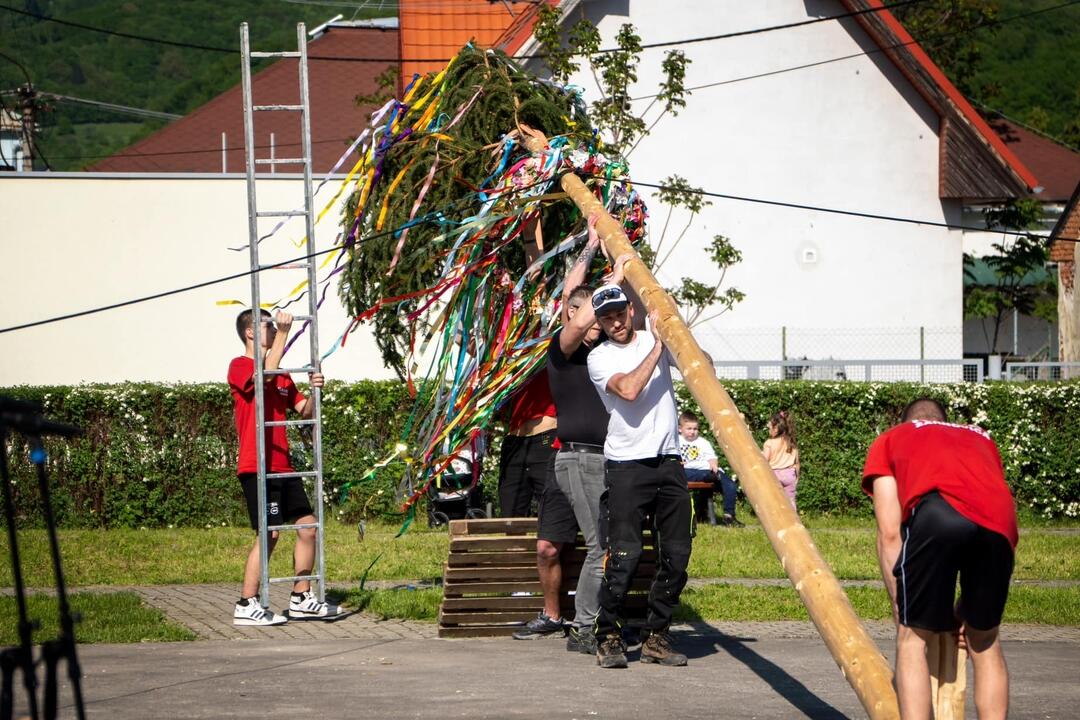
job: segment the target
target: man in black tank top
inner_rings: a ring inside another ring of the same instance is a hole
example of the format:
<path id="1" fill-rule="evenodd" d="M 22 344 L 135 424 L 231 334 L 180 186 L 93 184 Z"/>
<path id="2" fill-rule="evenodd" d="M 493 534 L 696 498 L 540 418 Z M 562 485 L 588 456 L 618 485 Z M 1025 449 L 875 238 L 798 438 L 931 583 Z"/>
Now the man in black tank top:
<path id="1" fill-rule="evenodd" d="M 567 650 L 592 655 L 596 654 L 596 641 L 592 631 L 599 608 L 599 595 L 603 572 L 604 553 L 598 528 L 605 473 L 603 449 L 609 416 L 588 375 L 587 360 L 589 352 L 603 339 L 590 302 L 593 288 L 582 284 L 600 242 L 594 226 L 598 216 L 589 217 L 589 242 L 565 280 L 562 302 L 562 326 L 551 339 L 548 350 L 547 371 L 558 418 L 557 435 L 560 446 L 555 460 L 553 477 L 555 486 L 547 489 L 540 513 L 542 524 L 554 515 L 563 516 L 567 503 L 585 540 L 587 551 L 575 592 L 575 614 L 567 642 Z M 622 279 L 622 263 L 628 258 L 620 257 L 615 263 L 615 271 L 609 281 L 618 284 Z"/>

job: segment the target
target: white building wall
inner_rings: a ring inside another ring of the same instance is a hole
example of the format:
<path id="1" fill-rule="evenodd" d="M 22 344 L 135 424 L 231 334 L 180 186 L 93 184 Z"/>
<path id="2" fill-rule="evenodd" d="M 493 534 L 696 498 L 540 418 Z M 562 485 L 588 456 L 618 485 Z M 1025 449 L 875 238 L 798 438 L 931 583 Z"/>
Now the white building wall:
<path id="1" fill-rule="evenodd" d="M 657 184 L 676 172 L 694 185 L 718 193 L 955 224 L 959 220 L 960 204 L 942 202 L 938 195 L 938 117 L 885 56 L 876 53 L 796 71 L 695 90 L 677 117 L 666 116 L 629 156 L 632 178 Z M 728 283 L 742 289 L 748 297 L 730 313 L 694 331 L 704 346 L 717 360 L 780 358 L 780 326 L 815 336 L 805 351 L 788 347 L 788 357 L 919 357 L 918 327 L 930 328 L 936 340 L 925 347 L 926 357 L 959 358 L 962 350 L 962 274 L 961 233 L 945 229 L 714 198 L 658 275 L 665 285 L 675 286 L 683 275 L 706 281 L 715 275 L 703 249 L 715 233 L 729 236 L 745 257 L 728 275 Z M 756 3 L 643 0 L 601 0 L 581 6 L 598 25 L 607 48 L 622 24 L 631 21 L 645 43 L 747 30 L 844 12 L 839 2 L 780 0 Z M 683 46 L 690 60 L 685 85 L 693 87 L 874 50 L 877 46 L 849 19 L 781 31 Z M 664 48 L 644 50 L 633 97 L 656 93 Z M 583 71 L 570 81 L 584 88 L 588 102 L 600 96 L 591 72 Z M 661 226 L 665 212 L 651 188 L 638 188 L 649 198 L 654 232 Z M 894 335 L 908 340 L 882 343 L 882 337 Z M 641 98 L 634 107 L 644 110 L 650 101 Z M 654 107 L 645 114 L 650 123 L 658 110 Z M 803 261 L 810 250 L 817 262 Z"/>
<path id="2" fill-rule="evenodd" d="M 66 175 L 39 173 L 0 176 L 0 217 L 4 217 L 0 256 L 0 285 L 4 290 L 0 326 L 4 328 L 128 300 L 249 270 L 248 251 L 232 252 L 226 248 L 246 245 L 248 239 L 246 185 L 243 176 L 154 176 L 112 177 L 86 173 Z M 217 306 L 218 300 L 235 299 L 250 303 L 250 283 L 245 278 L 110 311 L 0 335 L 0 385 L 138 381 L 223 382 L 229 360 L 243 351 L 233 325 L 241 306 Z M 394 377 L 383 365 L 370 333 L 361 326 L 323 366 L 327 377 L 350 380 Z M 262 209 L 303 208 L 302 184 L 296 179 L 259 180 L 259 204 Z M 292 244 L 303 237 L 303 219 L 294 217 L 281 232 L 261 244 L 264 264 L 302 255 L 307 251 Z M 336 294 L 336 278 L 320 313 L 320 344 L 325 353 L 343 332 L 349 320 Z M 283 297 L 304 278 L 302 270 L 264 272 L 263 303 Z M 336 241 L 342 199 L 317 227 L 317 249 L 328 248 Z M 288 365 L 305 365 L 309 346 L 301 339 L 285 357 Z M 330 181 L 316 198 L 317 210 L 330 200 L 339 183 Z M 288 309 L 306 315 L 306 299 Z M 277 221 L 262 220 L 262 233 L 268 232 Z"/>

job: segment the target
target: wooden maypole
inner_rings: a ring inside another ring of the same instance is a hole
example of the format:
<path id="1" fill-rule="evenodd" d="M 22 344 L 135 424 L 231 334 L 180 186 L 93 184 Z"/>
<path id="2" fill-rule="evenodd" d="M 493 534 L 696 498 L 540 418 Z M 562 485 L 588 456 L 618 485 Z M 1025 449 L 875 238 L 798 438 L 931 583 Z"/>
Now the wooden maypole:
<path id="1" fill-rule="evenodd" d="M 561 177 L 560 185 L 586 217 L 595 212 L 602 213 L 596 228 L 612 258 L 631 252 L 635 257 L 625 265 L 625 277 L 649 311 L 659 311 L 658 334 L 671 353 L 687 385 L 708 420 L 715 437 L 737 475 L 779 559 L 837 664 L 873 720 L 900 718 L 889 665 L 857 617 L 840 584 L 816 548 L 756 444 L 733 401 L 717 379 L 711 363 L 696 342 L 671 299 L 633 249 L 619 222 L 613 219 L 578 176 L 568 172 Z M 542 139 L 525 137 L 525 144 L 533 153 L 544 150 Z"/>

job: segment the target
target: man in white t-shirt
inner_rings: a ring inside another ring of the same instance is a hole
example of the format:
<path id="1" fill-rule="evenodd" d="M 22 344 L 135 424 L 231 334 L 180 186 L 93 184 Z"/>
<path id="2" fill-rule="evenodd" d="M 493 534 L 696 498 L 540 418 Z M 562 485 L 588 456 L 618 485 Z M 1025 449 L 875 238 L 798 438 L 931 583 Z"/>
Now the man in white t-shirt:
<path id="1" fill-rule="evenodd" d="M 648 598 L 647 635 L 641 649 L 641 661 L 670 665 L 686 665 L 686 656 L 673 650 L 668 630 L 673 612 L 686 581 L 691 545 L 691 505 L 679 452 L 678 416 L 670 369 L 670 359 L 656 332 L 656 316 L 650 316 L 649 331 L 637 331 L 633 325 L 634 310 L 621 287 L 606 284 L 592 294 L 592 308 L 608 339 L 587 356 L 589 375 L 610 415 L 604 447 L 608 521 L 608 551 L 595 630 L 598 662 L 602 668 L 627 667 L 626 647 L 621 635 L 622 608 L 640 559 L 644 518 L 651 514 L 657 535 L 658 567 Z"/>

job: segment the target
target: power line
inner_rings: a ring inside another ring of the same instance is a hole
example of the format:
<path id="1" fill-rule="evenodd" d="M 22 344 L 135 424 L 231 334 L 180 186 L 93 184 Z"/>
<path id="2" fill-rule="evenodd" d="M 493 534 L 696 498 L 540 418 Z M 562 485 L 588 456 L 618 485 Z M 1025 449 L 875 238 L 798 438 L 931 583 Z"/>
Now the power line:
<path id="1" fill-rule="evenodd" d="M 626 182 L 643 187 L 678 190 L 709 197 L 785 208 L 806 210 L 868 219 L 945 228 L 946 229 L 996 233 L 1015 236 L 1031 236 L 1029 232 L 995 229 L 946 223 L 942 222 L 863 212 L 713 192 L 699 189 L 688 189 L 624 178 Z M 188 292 L 242 278 L 264 271 L 314 258 L 343 249 L 345 245 L 339 244 L 327 249 L 292 258 L 252 270 L 248 270 L 170 290 L 160 292 L 106 305 L 0 329 L 0 334 L 31 328 L 108 311 Z M 358 239 L 353 246 L 397 233 L 399 227 Z M 443 210 L 471 200 L 471 194 L 447 205 Z M 510 193 L 521 192 L 540 183 L 513 189 Z M 595 179 L 607 180 L 606 176 L 591 176 Z M 1059 238 L 1064 241 L 1077 242 L 1069 238 Z"/>
<path id="2" fill-rule="evenodd" d="M 873 7 L 796 22 L 716 35 L 695 37 L 672 41 L 643 44 L 642 49 L 678 46 L 702 42 L 713 41 L 783 30 L 862 15 L 923 2 L 928 0 L 903 0 L 888 6 Z M 189 49 L 234 54 L 238 53 L 237 49 L 191 43 L 128 33 L 66 20 L 57 17 L 38 14 L 1 4 L 0 9 L 39 20 L 58 24 L 82 30 L 135 40 Z M 351 57 L 334 57 L 309 55 L 308 60 L 343 62 L 382 62 L 389 63 L 412 62 L 449 62 L 450 58 Z M 546 58 L 545 53 L 513 56 L 516 60 Z M 620 48 L 604 48 L 588 54 L 592 55 L 619 52 Z"/>
<path id="3" fill-rule="evenodd" d="M 173 120 L 183 117 L 182 115 L 171 113 L 93 100 L 44 91 L 39 91 L 39 95 L 47 97 L 63 102 L 85 105 L 108 111 L 156 119 Z"/>
<path id="4" fill-rule="evenodd" d="M 900 42 L 866 51 L 750 75 L 688 87 L 685 89 L 690 92 L 773 76 L 795 71 L 812 68 L 846 60 L 877 54 L 891 50 L 918 44 L 919 40 L 914 38 L 910 41 Z M 1080 0 L 1072 0 L 1060 4 L 984 22 L 968 28 L 942 34 L 946 37 L 965 34 L 988 27 L 1003 25 L 1014 21 L 1080 4 Z M 631 98 L 632 101 L 651 99 L 659 94 L 651 94 Z"/>
<path id="5" fill-rule="evenodd" d="M 350 247 L 354 247 L 378 238 L 390 236 L 400 231 L 400 227 L 359 238 L 350 246 L 338 244 L 326 249 L 225 276 L 106 305 L 0 329 L 0 334 L 22 330 L 100 313 L 188 292 L 246 277 L 265 271 L 315 258 Z M 460 204 L 472 201 L 472 196 L 479 193 L 474 192 L 449 203 L 439 210 L 428 214 L 432 218 L 436 217 Z M 525 186 L 512 188 L 503 192 L 506 197 L 523 192 L 548 181 L 542 180 Z"/>
<path id="6" fill-rule="evenodd" d="M 880 53 L 890 50 L 917 44 L 917 40 L 906 41 L 871 50 L 790 67 L 689 87 L 688 92 L 758 79 Z M 991 26 L 1001 25 L 1033 16 L 1080 4 L 1080 0 L 1072 0 L 1064 3 L 1037 10 L 1025 12 L 988 22 L 948 34 L 953 35 L 963 34 Z M 122 157 L 147 157 L 215 153 L 220 153 L 221 147 L 217 146 L 204 149 L 169 151 L 149 153 L 125 153 Z M 116 153 L 69 156 L 53 158 L 59 160 L 87 160 L 113 157 Z M 348 137 L 340 140 L 326 140 L 314 141 L 313 144 L 333 142 L 349 142 Z M 653 94 L 630 98 L 634 101 L 650 99 L 657 96 Z M 276 147 L 286 147 L 300 143 L 282 143 Z M 269 145 L 257 146 L 257 148 L 266 149 Z"/>
<path id="7" fill-rule="evenodd" d="M 53 158 L 57 160 L 84 160 L 108 158 L 126 159 L 144 157 L 177 156 L 212 153 L 221 153 L 220 145 L 212 148 L 142 153 L 137 152 L 118 154 L 123 151 L 118 151 L 110 153 L 81 155 L 77 156 L 64 156 Z M 272 146 L 268 144 L 264 145 L 255 145 L 253 149 L 262 149 L 292 147 L 303 145 L 299 140 L 295 142 L 277 143 Z M 336 139 L 313 140 L 311 145 L 333 143 L 343 144 L 350 143 L 354 138 L 340 138 Z M 244 149 L 242 145 L 234 148 L 227 148 L 230 152 Z"/>
<path id="8" fill-rule="evenodd" d="M 722 193 L 693 188 L 689 188 L 652 183 L 625 178 L 630 184 L 662 190 L 686 192 L 707 197 L 780 207 L 813 211 L 862 218 L 917 225 L 922 225 L 957 230 L 998 233 L 1016 236 L 1031 236 L 1031 232 L 995 229 L 983 227 L 954 224 L 943 222 L 840 209 Z M 592 176 L 598 179 L 606 179 L 602 176 Z"/>

